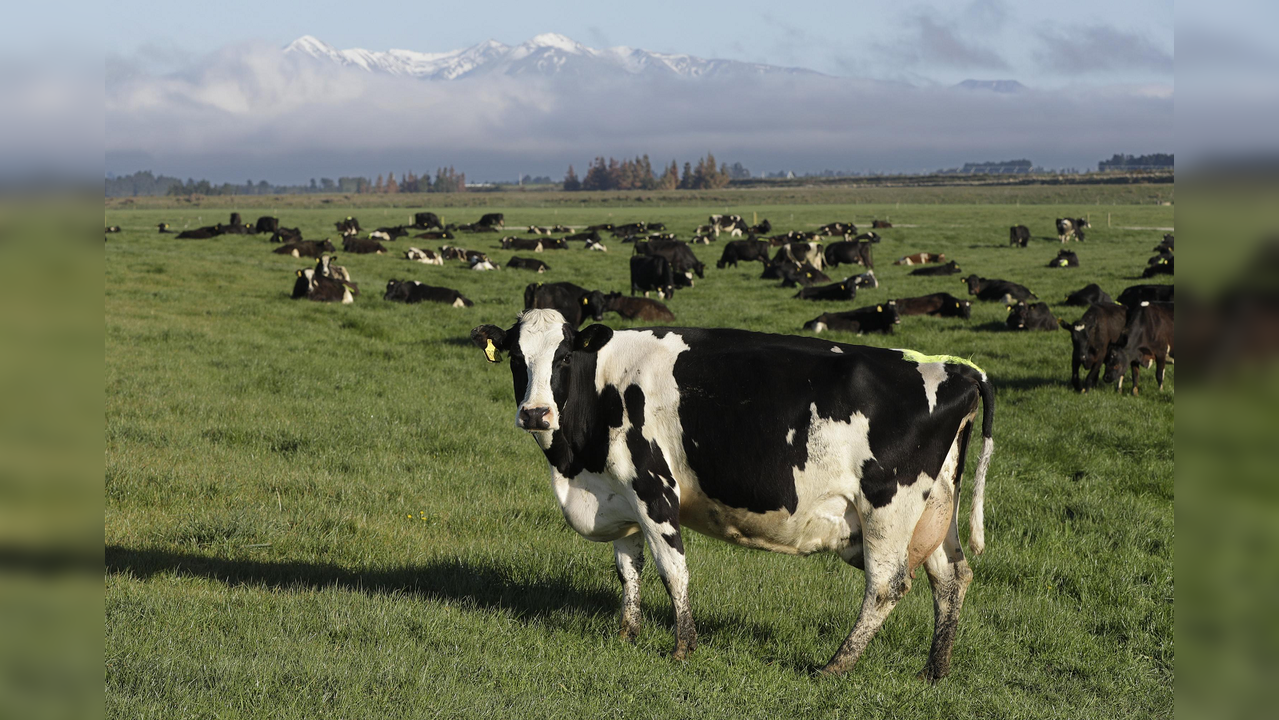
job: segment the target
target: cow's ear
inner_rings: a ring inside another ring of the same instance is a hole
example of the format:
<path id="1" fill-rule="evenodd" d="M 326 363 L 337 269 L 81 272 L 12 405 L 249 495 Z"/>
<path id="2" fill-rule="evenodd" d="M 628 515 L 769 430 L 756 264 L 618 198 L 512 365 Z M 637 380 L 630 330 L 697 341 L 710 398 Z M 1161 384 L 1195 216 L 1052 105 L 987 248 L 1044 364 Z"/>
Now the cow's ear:
<path id="1" fill-rule="evenodd" d="M 1067 321 L 1063 319 L 1058 319 L 1058 323 L 1060 327 L 1067 330 L 1071 330 L 1071 324 L 1067 322 Z"/>
<path id="2" fill-rule="evenodd" d="M 471 333 L 471 341 L 483 350 L 487 361 L 491 363 L 496 363 L 501 361 L 500 351 L 508 350 L 508 337 L 506 332 L 496 326 L 490 325 L 482 325 L 473 329 Z"/>
<path id="3" fill-rule="evenodd" d="M 613 335 L 613 329 L 601 324 L 593 324 L 580 331 L 575 337 L 573 346 L 574 350 L 594 353 L 598 351 L 610 341 Z"/>

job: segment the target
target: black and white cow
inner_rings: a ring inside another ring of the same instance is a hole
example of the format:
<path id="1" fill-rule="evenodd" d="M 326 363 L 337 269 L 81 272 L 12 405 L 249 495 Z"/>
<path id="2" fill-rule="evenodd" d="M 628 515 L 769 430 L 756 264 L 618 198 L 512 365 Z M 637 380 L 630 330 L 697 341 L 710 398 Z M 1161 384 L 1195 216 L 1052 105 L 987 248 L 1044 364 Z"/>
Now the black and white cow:
<path id="1" fill-rule="evenodd" d="M 810 263 L 820 271 L 823 267 L 825 258 L 822 244 L 813 242 L 792 242 L 782 245 L 774 255 L 773 262 L 789 261 L 799 265 Z M 873 264 L 866 266 L 873 268 Z"/>
<path id="2" fill-rule="evenodd" d="M 343 220 L 335 222 L 335 229 L 344 236 L 351 236 L 363 231 L 357 218 L 349 216 Z"/>
<path id="3" fill-rule="evenodd" d="M 633 255 L 630 260 L 630 280 L 631 296 L 635 295 L 637 291 L 643 292 L 646 298 L 650 291 L 656 291 L 662 299 L 672 299 L 676 286 L 675 274 L 670 262 L 666 257 L 659 255 Z"/>
<path id="4" fill-rule="evenodd" d="M 384 254 L 388 251 L 381 243 L 373 239 L 362 239 L 354 237 L 345 237 L 343 240 L 343 247 L 345 252 L 356 254 Z"/>
<path id="5" fill-rule="evenodd" d="M 723 269 L 730 265 L 736 267 L 739 262 L 759 261 L 768 264 L 769 243 L 761 240 L 736 240 L 726 243 L 720 259 L 717 263 L 717 268 Z"/>
<path id="6" fill-rule="evenodd" d="M 704 278 L 705 267 L 686 243 L 676 240 L 652 240 L 644 242 L 636 242 L 633 253 L 640 255 L 660 256 L 664 257 L 669 261 L 674 274 L 676 287 L 690 287 L 694 285 L 693 277 Z"/>
<path id="7" fill-rule="evenodd" d="M 1016 225 L 1010 227 L 1010 246 L 1027 247 L 1029 241 L 1031 237 L 1030 232 L 1028 227 L 1024 225 Z"/>
<path id="8" fill-rule="evenodd" d="M 818 228 L 817 233 L 821 235 L 830 236 L 843 236 L 847 238 L 857 235 L 858 231 L 856 225 L 851 222 L 841 222 L 837 221 L 822 226 Z"/>
<path id="9" fill-rule="evenodd" d="M 959 281 L 968 285 L 969 294 L 977 296 L 979 300 L 988 301 L 1000 301 L 1010 305 L 1017 301 L 1023 301 L 1038 300 L 1037 296 L 1022 285 L 1004 280 L 983 278 L 973 274 Z"/>
<path id="10" fill-rule="evenodd" d="M 877 332 L 885 334 L 892 334 L 896 325 L 900 324 L 900 318 L 894 300 L 889 302 L 838 313 L 826 313 L 805 324 L 803 329 L 818 333 L 828 330 L 859 333 Z"/>
<path id="11" fill-rule="evenodd" d="M 1091 227 L 1089 221 L 1083 218 L 1059 218 L 1055 221 L 1060 241 L 1063 243 L 1072 238 L 1081 241 L 1085 238 L 1082 229 Z"/>
<path id="12" fill-rule="evenodd" d="M 1150 278 L 1159 275 L 1174 275 L 1174 259 L 1171 255 L 1165 256 L 1160 255 L 1154 257 L 1142 273 L 1141 278 Z"/>
<path id="13" fill-rule="evenodd" d="M 1059 321 L 1060 326 L 1070 333 L 1072 343 L 1071 366 L 1072 376 L 1071 385 L 1077 392 L 1085 393 L 1094 387 L 1103 368 L 1104 358 L 1110 344 L 1118 340 L 1122 333 L 1128 309 L 1117 303 L 1092 304 L 1078 321 L 1070 323 L 1063 319 Z M 1081 367 L 1088 373 L 1083 381 L 1079 376 Z"/>
<path id="14" fill-rule="evenodd" d="M 528 239 L 511 236 L 504 238 L 500 241 L 500 248 L 507 250 L 520 250 L 536 252 L 543 252 L 543 244 L 541 240 L 537 239 Z"/>
<path id="15" fill-rule="evenodd" d="M 984 550 L 984 491 L 993 449 L 994 392 L 987 375 L 970 362 L 949 357 L 836 343 L 817 338 L 764 334 L 732 329 L 659 328 L 616 331 L 597 324 L 578 332 L 559 312 L 526 311 L 509 330 L 485 324 L 470 335 L 490 363 L 508 353 L 516 403 L 515 426 L 531 433 L 549 463 L 552 489 L 568 525 L 590 541 L 612 542 L 616 567 L 622 586 L 621 637 L 634 640 L 640 630 L 640 580 L 646 544 L 675 608 L 675 659 L 684 659 L 697 647 L 682 529 L 688 528 L 734 544 L 796 555 L 831 552 L 865 571 L 866 589 L 857 624 L 824 668 L 831 675 L 851 670 L 894 607 L 909 591 L 915 569 L 923 565 L 934 590 L 935 625 L 932 647 L 920 677 L 931 682 L 947 675 L 961 607 L 971 576 L 957 531 L 959 483 L 981 404 L 981 448 L 973 487 L 969 545 L 975 555 Z"/>
<path id="16" fill-rule="evenodd" d="M 1058 329 L 1058 320 L 1052 313 L 1047 303 L 1042 302 L 1031 304 L 1019 301 L 1014 305 L 1009 306 L 1006 324 L 1010 330 L 1019 331 L 1054 331 Z"/>
<path id="17" fill-rule="evenodd" d="M 761 275 L 761 279 L 781 279 L 779 286 L 784 288 L 799 287 L 806 287 L 821 282 L 831 282 L 832 279 L 809 263 L 798 265 L 788 260 L 782 260 L 769 263 Z"/>
<path id="18" fill-rule="evenodd" d="M 522 258 L 514 255 L 508 262 L 506 267 L 533 271 L 539 273 L 543 273 L 549 270 L 549 266 L 544 261 L 528 258 Z"/>
<path id="19" fill-rule="evenodd" d="M 439 254 L 429 249 L 422 249 L 410 247 L 404 254 L 406 260 L 408 260 L 430 265 L 444 265 L 443 257 Z"/>
<path id="20" fill-rule="evenodd" d="M 1153 361 L 1156 368 L 1156 377 L 1159 391 L 1164 390 L 1165 365 L 1174 357 L 1174 303 L 1143 302 L 1127 309 L 1125 324 L 1120 337 L 1111 344 L 1105 355 L 1103 381 L 1107 383 L 1117 382 L 1117 391 L 1122 391 L 1122 378 L 1126 368 L 1131 367 L 1134 396 L 1139 394 L 1139 368 L 1144 363 L 1148 368 Z"/>
<path id="21" fill-rule="evenodd" d="M 424 302 L 432 302 L 451 305 L 456 308 L 471 307 L 475 304 L 456 290 L 443 287 L 432 286 L 416 281 L 404 281 L 393 279 L 388 281 L 383 300 L 413 304 Z"/>
<path id="22" fill-rule="evenodd" d="M 555 310 L 575 328 L 578 327 L 588 319 L 598 321 L 602 320 L 606 305 L 603 292 L 596 290 L 588 290 L 569 282 L 528 284 L 524 294 L 524 310 L 547 309 Z"/>
<path id="23" fill-rule="evenodd" d="M 1086 306 L 1094 304 L 1110 304 L 1115 301 L 1096 283 L 1090 283 L 1081 289 L 1069 294 L 1064 302 L 1065 305 L 1080 306 Z"/>
<path id="24" fill-rule="evenodd" d="M 1117 302 L 1132 307 L 1139 305 L 1143 302 L 1174 302 L 1175 290 L 1175 285 L 1152 284 L 1150 285 L 1135 285 L 1124 289 L 1117 298 Z"/>
<path id="25" fill-rule="evenodd" d="M 275 254 L 290 255 L 297 258 L 303 257 L 320 258 L 324 252 L 334 252 L 335 248 L 328 239 L 319 241 L 299 241 L 285 244 L 271 251 Z"/>

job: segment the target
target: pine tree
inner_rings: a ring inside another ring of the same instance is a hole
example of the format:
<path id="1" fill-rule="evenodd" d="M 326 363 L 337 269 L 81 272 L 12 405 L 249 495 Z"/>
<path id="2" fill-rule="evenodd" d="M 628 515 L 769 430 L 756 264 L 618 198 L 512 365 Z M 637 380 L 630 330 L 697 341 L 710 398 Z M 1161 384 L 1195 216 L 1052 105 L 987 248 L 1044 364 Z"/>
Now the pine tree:
<path id="1" fill-rule="evenodd" d="M 578 178 L 572 165 L 570 165 L 563 181 L 563 189 L 566 191 L 578 191 L 582 189 L 582 183 Z"/>

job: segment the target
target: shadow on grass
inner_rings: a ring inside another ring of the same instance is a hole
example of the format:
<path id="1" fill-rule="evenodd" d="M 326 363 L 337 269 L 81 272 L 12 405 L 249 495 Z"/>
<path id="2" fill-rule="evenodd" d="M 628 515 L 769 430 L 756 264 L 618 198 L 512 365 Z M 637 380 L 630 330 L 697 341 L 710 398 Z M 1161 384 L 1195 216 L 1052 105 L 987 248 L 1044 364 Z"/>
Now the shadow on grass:
<path id="1" fill-rule="evenodd" d="M 1068 377 L 1058 378 L 1024 377 L 1002 380 L 997 377 L 992 377 L 991 381 L 997 390 L 1033 390 L 1045 387 L 1061 387 L 1070 388 L 1070 381 Z"/>

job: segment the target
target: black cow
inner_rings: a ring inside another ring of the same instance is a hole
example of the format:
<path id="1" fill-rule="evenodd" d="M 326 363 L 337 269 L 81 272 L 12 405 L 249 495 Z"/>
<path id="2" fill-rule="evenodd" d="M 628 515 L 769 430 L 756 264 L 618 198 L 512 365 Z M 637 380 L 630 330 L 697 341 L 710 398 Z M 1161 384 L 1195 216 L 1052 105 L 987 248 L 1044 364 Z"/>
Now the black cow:
<path id="1" fill-rule="evenodd" d="M 364 239 L 353 237 L 347 237 L 343 239 L 343 247 L 345 252 L 356 254 L 383 254 L 387 252 L 386 248 L 379 241 L 370 239 Z"/>
<path id="2" fill-rule="evenodd" d="M 274 233 L 279 229 L 280 223 L 279 219 L 271 216 L 260 216 L 257 220 L 254 227 L 254 231 L 259 234 L 264 233 Z"/>
<path id="3" fill-rule="evenodd" d="M 105 233 L 117 233 L 121 232 L 121 227 L 117 225 L 115 226 L 105 226 Z"/>
<path id="4" fill-rule="evenodd" d="M 1008 308 L 1009 314 L 1006 322 L 1008 329 L 1016 331 L 1055 331 L 1058 327 L 1058 322 L 1047 304 L 1042 302 L 1030 304 L 1020 301 Z"/>
<path id="5" fill-rule="evenodd" d="M 393 279 L 388 282 L 384 296 L 384 300 L 412 304 L 423 302 L 431 302 L 449 304 L 456 308 L 471 307 L 475 304 L 456 290 L 448 288 L 427 285 L 417 281 L 406 281 Z"/>
<path id="6" fill-rule="evenodd" d="M 524 295 L 524 307 L 526 311 L 532 309 L 550 309 L 558 311 L 565 320 L 571 324 L 571 328 L 577 328 L 589 318 L 598 322 L 602 319 L 606 304 L 603 293 L 597 290 L 588 290 L 567 282 L 545 284 L 539 283 L 527 285 Z"/>
<path id="7" fill-rule="evenodd" d="M 275 243 L 284 242 L 297 242 L 303 239 L 302 234 L 299 228 L 277 227 L 269 241 Z"/>
<path id="8" fill-rule="evenodd" d="M 801 288 L 794 297 L 799 299 L 819 301 L 830 301 L 853 300 L 856 294 L 857 287 L 852 278 L 847 278 L 843 281 L 827 285 Z"/>
<path id="9" fill-rule="evenodd" d="M 548 265 L 540 260 L 518 257 L 512 257 L 505 266 L 511 268 L 529 270 L 539 273 L 543 273 L 551 269 Z"/>
<path id="10" fill-rule="evenodd" d="M 326 252 L 335 252 L 335 247 L 327 239 L 318 241 L 298 241 L 285 244 L 273 250 L 274 254 L 290 255 L 294 257 L 304 257 L 319 258 Z"/>
<path id="11" fill-rule="evenodd" d="M 1141 278 L 1150 278 L 1159 275 L 1174 275 L 1174 262 L 1171 256 L 1166 257 L 1156 256 L 1142 273 Z"/>
<path id="12" fill-rule="evenodd" d="M 730 265 L 736 267 L 738 262 L 759 261 L 767 265 L 768 261 L 769 242 L 757 240 L 737 240 L 726 243 L 721 258 L 717 263 L 717 267 L 722 269 Z"/>
<path id="13" fill-rule="evenodd" d="M 1081 241 L 1085 238 L 1081 229 L 1090 227 L 1089 220 L 1082 218 L 1058 218 L 1056 221 L 1056 226 L 1059 236 L 1059 240 L 1063 243 L 1072 238 Z"/>
<path id="14" fill-rule="evenodd" d="M 1072 371 L 1072 388 L 1084 394 L 1094 387 L 1103 368 L 1104 358 L 1110 344 L 1118 340 L 1122 333 L 1127 313 L 1126 306 L 1110 303 L 1099 303 L 1091 305 L 1079 320 L 1073 323 L 1060 319 L 1059 325 L 1071 333 L 1072 347 L 1071 361 Z M 1088 373 L 1082 382 L 1079 376 L 1081 367 Z"/>
<path id="15" fill-rule="evenodd" d="M 1016 225 L 1010 227 L 1010 246 L 1027 247 L 1031 237 L 1029 228 L 1024 225 Z"/>
<path id="16" fill-rule="evenodd" d="M 939 317 L 959 317 L 965 319 L 971 319 L 971 300 L 962 300 L 948 293 L 941 292 L 929 295 L 907 298 L 899 298 L 893 301 L 899 315 L 927 315 Z"/>
<path id="17" fill-rule="evenodd" d="M 849 237 L 857 235 L 858 231 L 856 225 L 850 222 L 833 222 L 822 226 L 817 230 L 817 234 L 829 236 L 838 235 Z"/>
<path id="18" fill-rule="evenodd" d="M 604 223 L 589 226 L 584 229 L 587 231 L 611 231 L 614 229 L 614 225 L 611 223 Z"/>
<path id="19" fill-rule="evenodd" d="M 1171 285 L 1153 284 L 1155 285 L 1135 285 L 1127 288 L 1117 297 L 1117 302 L 1133 308 L 1143 302 L 1174 302 L 1175 286 Z"/>
<path id="20" fill-rule="evenodd" d="M 888 302 L 839 313 L 825 313 L 805 324 L 803 329 L 818 333 L 828 330 L 859 333 L 877 332 L 892 335 L 895 325 L 900 324 L 900 317 L 893 301 Z"/>
<path id="21" fill-rule="evenodd" d="M 158 224 L 158 232 L 164 234 L 168 234 L 172 233 L 171 227 L 169 223 L 162 222 Z"/>
<path id="22" fill-rule="evenodd" d="M 637 290 L 644 292 L 645 296 L 651 291 L 657 291 L 660 297 L 664 299 L 672 299 L 676 286 L 675 274 L 670 262 L 667 258 L 661 255 L 636 255 L 631 257 L 630 264 L 631 294 L 635 295 Z"/>
<path id="23" fill-rule="evenodd" d="M 1159 390 L 1163 391 L 1165 366 L 1174 356 L 1174 307 L 1172 303 L 1145 302 L 1127 309 L 1125 324 L 1120 337 L 1111 344 L 1105 355 L 1103 381 L 1107 383 L 1117 382 L 1117 390 L 1122 390 L 1122 379 L 1125 369 L 1131 367 L 1134 396 L 1139 394 L 1139 368 L 1143 364 L 1155 363 Z"/>
<path id="24" fill-rule="evenodd" d="M 446 230 L 437 230 L 435 231 L 427 231 L 414 236 L 415 238 L 439 240 L 444 239 L 452 240 L 456 238 L 453 232 Z"/>
<path id="25" fill-rule="evenodd" d="M 335 229 L 344 236 L 353 235 L 363 231 L 357 218 L 352 217 L 348 217 L 343 220 L 335 222 Z"/>
<path id="26" fill-rule="evenodd" d="M 827 266 L 836 267 L 842 264 L 854 264 L 861 265 L 870 269 L 874 268 L 873 256 L 870 244 L 853 240 L 833 242 L 825 246 L 823 257 Z"/>
<path id="27" fill-rule="evenodd" d="M 765 235 L 771 231 L 772 227 L 771 223 L 768 219 L 764 219 L 756 225 L 752 226 L 748 229 L 748 233 L 755 235 Z"/>
<path id="28" fill-rule="evenodd" d="M 605 297 L 607 311 L 615 312 L 627 320 L 638 320 L 650 322 L 668 322 L 676 320 L 675 316 L 665 304 L 648 298 L 628 297 L 614 291 Z"/>
<path id="29" fill-rule="evenodd" d="M 1013 301 L 1025 301 L 1038 300 L 1036 295 L 1023 286 L 1012 282 L 1003 280 L 982 278 L 974 274 L 960 280 L 968 286 L 969 294 L 977 296 L 979 300 L 988 301 L 1002 301 L 1009 305 Z"/>
<path id="30" fill-rule="evenodd" d="M 761 279 L 781 279 L 780 286 L 786 288 L 801 286 L 809 286 L 815 283 L 832 281 L 829 277 L 809 263 L 798 265 L 785 259 L 781 261 L 770 263 L 761 275 Z"/>
<path id="31" fill-rule="evenodd" d="M 207 226 L 190 230 L 183 231 L 177 235 L 177 239 L 210 239 L 224 234 L 221 224 L 213 226 Z"/>
<path id="32" fill-rule="evenodd" d="M 1048 263 L 1048 267 L 1053 268 L 1074 268 L 1079 267 L 1079 258 L 1075 252 L 1064 249 L 1062 249 L 1055 258 Z"/>
<path id="33" fill-rule="evenodd" d="M 675 659 L 684 659 L 697 647 L 682 526 L 743 546 L 803 555 L 826 550 L 867 571 L 864 598 L 856 626 L 823 670 L 836 676 L 851 669 L 893 608 L 909 590 L 915 568 L 923 566 L 932 585 L 937 620 L 931 650 L 920 677 L 932 683 L 947 674 L 962 600 L 972 575 L 960 546 L 955 508 L 972 432 L 984 404 L 969 543 L 975 555 L 984 549 L 984 490 L 993 449 L 994 390 L 987 376 L 972 363 L 955 358 L 731 329 L 670 328 L 616 331 L 597 324 L 579 332 L 555 312 L 525 312 L 513 327 L 480 326 L 470 336 L 491 363 L 509 351 L 517 427 L 530 431 L 547 458 L 552 488 L 570 527 L 591 541 L 613 542 L 617 574 L 622 583 L 621 636 L 632 640 L 640 630 L 641 561 L 646 544 L 674 607 Z"/>
<path id="34" fill-rule="evenodd" d="M 443 229 L 443 224 L 441 218 L 436 214 L 432 212 L 415 212 L 412 228 L 425 230 L 434 229 Z"/>
<path id="35" fill-rule="evenodd" d="M 504 213 L 485 213 L 475 225 L 480 227 L 497 228 L 504 227 Z"/>
<path id="36" fill-rule="evenodd" d="M 505 250 L 523 250 L 537 252 L 543 252 L 543 241 L 536 239 L 529 239 L 514 237 L 503 238 L 500 242 L 501 248 Z"/>
<path id="37" fill-rule="evenodd" d="M 1065 305 L 1080 306 L 1085 306 L 1093 304 L 1111 304 L 1115 301 L 1095 283 L 1091 283 L 1081 289 L 1069 294 L 1064 302 Z"/>
<path id="38" fill-rule="evenodd" d="M 1161 252 L 1165 251 L 1172 252 L 1174 249 L 1174 235 L 1170 233 L 1164 235 L 1162 241 L 1153 250 L 1156 252 Z"/>
<path id="39" fill-rule="evenodd" d="M 893 227 L 892 222 L 885 220 L 872 220 L 872 229 L 889 229 Z"/>
<path id="40" fill-rule="evenodd" d="M 956 274 L 962 272 L 956 261 L 951 261 L 943 265 L 927 267 L 923 267 L 912 270 L 908 274 L 914 276 L 946 276 Z"/>
<path id="41" fill-rule="evenodd" d="M 675 276 L 676 287 L 691 287 L 695 284 L 692 279 L 694 275 L 699 278 L 704 278 L 705 267 L 692 251 L 686 243 L 676 240 L 651 240 L 646 242 L 640 242 L 635 244 L 634 252 L 638 255 L 663 256 L 667 259 Z"/>
<path id="42" fill-rule="evenodd" d="M 566 241 L 580 241 L 602 243 L 603 238 L 598 231 L 585 231 L 568 235 L 563 238 Z"/>
<path id="43" fill-rule="evenodd" d="M 230 215 L 228 224 L 232 226 L 242 226 L 244 225 L 241 214 L 238 212 L 231 212 Z"/>

